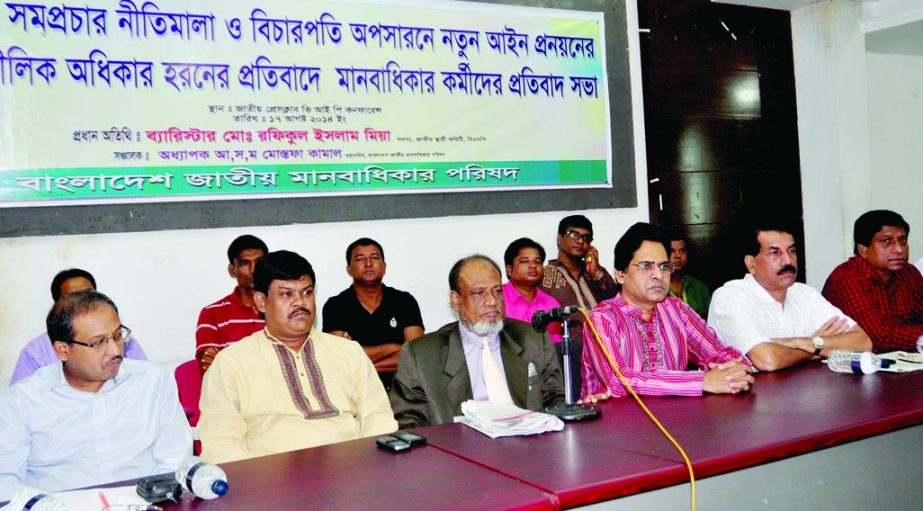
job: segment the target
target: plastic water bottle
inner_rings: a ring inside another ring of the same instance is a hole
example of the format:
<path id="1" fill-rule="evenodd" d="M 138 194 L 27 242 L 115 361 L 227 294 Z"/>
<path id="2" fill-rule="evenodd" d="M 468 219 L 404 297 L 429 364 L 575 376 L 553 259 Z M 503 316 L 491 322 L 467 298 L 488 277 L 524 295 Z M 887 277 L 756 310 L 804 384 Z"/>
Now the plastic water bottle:
<path id="1" fill-rule="evenodd" d="M 871 374 L 876 372 L 882 368 L 886 368 L 890 366 L 890 361 L 878 357 L 869 352 L 856 351 L 834 350 L 829 353 L 827 360 L 827 365 L 832 371 L 842 373 Z"/>
<path id="2" fill-rule="evenodd" d="M 214 499 L 227 493 L 228 489 L 227 477 L 224 471 L 218 466 L 204 462 L 199 458 L 194 456 L 188 458 L 180 464 L 175 473 L 176 479 L 182 487 L 187 489 L 200 498 L 209 500 Z"/>
<path id="3" fill-rule="evenodd" d="M 15 494 L 5 509 L 13 511 L 66 511 L 67 507 L 59 500 L 53 496 L 33 487 L 24 487 Z"/>

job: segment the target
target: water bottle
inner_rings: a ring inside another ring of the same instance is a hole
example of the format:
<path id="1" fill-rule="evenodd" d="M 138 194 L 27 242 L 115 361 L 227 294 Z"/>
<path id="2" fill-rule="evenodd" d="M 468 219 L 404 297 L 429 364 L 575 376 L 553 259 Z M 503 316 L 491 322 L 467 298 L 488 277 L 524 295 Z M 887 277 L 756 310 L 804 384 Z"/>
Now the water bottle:
<path id="1" fill-rule="evenodd" d="M 33 487 L 24 487 L 15 494 L 5 509 L 13 511 L 66 511 L 66 506 L 59 500 L 53 496 Z"/>
<path id="2" fill-rule="evenodd" d="M 204 462 L 199 457 L 191 456 L 179 465 L 175 473 L 176 479 L 179 484 L 193 493 L 197 497 L 208 500 L 214 499 L 227 493 L 228 489 L 227 477 L 224 471 L 218 466 Z"/>
<path id="3" fill-rule="evenodd" d="M 832 371 L 842 373 L 871 374 L 876 372 L 882 368 L 886 368 L 890 366 L 890 361 L 878 357 L 869 352 L 856 351 L 834 350 L 829 353 L 827 360 L 827 365 Z"/>

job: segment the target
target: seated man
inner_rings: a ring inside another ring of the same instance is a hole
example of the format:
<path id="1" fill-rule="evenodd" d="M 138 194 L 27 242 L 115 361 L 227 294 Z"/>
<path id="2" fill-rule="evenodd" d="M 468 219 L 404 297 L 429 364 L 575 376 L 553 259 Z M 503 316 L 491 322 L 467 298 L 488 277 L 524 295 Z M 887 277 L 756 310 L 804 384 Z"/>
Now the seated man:
<path id="1" fill-rule="evenodd" d="M 177 398 L 175 382 L 168 372 L 149 362 L 123 359 L 123 347 L 131 331 L 121 323 L 115 304 L 103 294 L 88 289 L 65 295 L 54 304 L 47 317 L 47 331 L 61 362 L 40 368 L 30 377 L 11 387 L 0 399 L 0 501 L 7 500 L 24 485 L 51 492 L 96 485 L 173 471 L 184 458 L 192 453 L 193 438 Z"/>
<path id="2" fill-rule="evenodd" d="M 711 295 L 706 285 L 700 280 L 687 274 L 685 270 L 688 256 L 685 235 L 678 230 L 674 230 L 670 239 L 670 260 L 672 267 L 669 295 L 679 298 L 688 305 L 701 317 L 707 319 L 708 310 L 710 305 Z"/>
<path id="3" fill-rule="evenodd" d="M 923 335 L 923 277 L 915 267 L 908 263 L 909 256 L 908 237 L 910 228 L 908 223 L 897 213 L 885 210 L 874 210 L 861 215 L 854 224 L 854 256 L 837 267 L 828 278 L 823 289 L 823 295 L 833 304 L 855 319 L 864 330 L 870 335 L 875 352 L 887 352 L 897 350 L 916 351 L 916 340 Z"/>
<path id="4" fill-rule="evenodd" d="M 614 252 L 616 279 L 621 286 L 620 292 L 613 298 L 603 302 L 590 312 L 590 319 L 600 335 L 606 350 L 612 357 L 631 386 L 638 394 L 698 396 L 704 393 L 737 393 L 748 390 L 754 382 L 751 367 L 737 350 L 723 344 L 717 335 L 693 309 L 677 298 L 667 296 L 672 266 L 668 258 L 669 242 L 666 236 L 654 225 L 639 222 L 630 227 L 617 243 Z M 612 395 L 625 396 L 628 391 L 611 366 L 588 325 L 586 329 L 584 353 L 584 397 L 592 401 Z M 696 364 L 701 370 L 686 370 L 690 362 Z"/>
<path id="5" fill-rule="evenodd" d="M 825 356 L 832 350 L 871 350 L 871 343 L 867 335 L 854 321 L 828 302 L 815 290 L 796 281 L 798 261 L 796 245 L 790 230 L 784 225 L 761 224 L 751 229 L 745 239 L 749 250 L 743 261 L 749 273 L 742 279 L 730 281 L 716 291 L 710 306 L 709 321 L 724 341 L 745 353 L 754 366 L 763 371 L 773 371 L 792 366 L 818 356 Z"/>
<path id="6" fill-rule="evenodd" d="M 539 286 L 544 276 L 545 251 L 541 245 L 529 238 L 521 238 L 512 242 L 505 251 L 504 259 L 508 281 L 503 287 L 505 317 L 519 320 L 530 323 L 535 312 L 560 307 L 560 303 L 553 297 L 544 292 Z M 559 364 L 562 363 L 559 344 L 562 338 L 560 321 L 548 325 L 549 336 L 558 353 Z"/>
<path id="7" fill-rule="evenodd" d="M 456 415 L 461 415 L 461 403 L 471 399 L 511 404 L 533 411 L 563 401 L 564 394 L 560 367 L 547 335 L 538 333 L 528 324 L 512 319 L 503 319 L 504 304 L 499 267 L 488 256 L 474 255 L 457 261 L 449 273 L 450 302 L 460 321 L 451 323 L 404 346 L 390 396 L 395 417 L 402 428 L 450 423 Z"/>
<path id="8" fill-rule="evenodd" d="M 31 340 L 21 351 L 11 379 L 10 385 L 31 375 L 38 369 L 50 364 L 60 362 L 46 331 Z M 82 290 L 96 290 L 96 280 L 89 272 L 76 268 L 60 271 L 53 279 L 51 286 L 52 297 L 55 302 L 63 295 Z M 137 339 L 130 337 L 124 343 L 124 358 L 139 360 L 148 360 Z"/>
<path id="9" fill-rule="evenodd" d="M 215 464 L 393 432 L 397 429 L 387 396 L 371 362 L 358 344 L 313 329 L 315 314 L 315 274 L 309 262 L 299 255 L 286 250 L 265 254 L 257 263 L 254 276 L 256 306 L 266 319 L 265 328 L 233 344 L 219 353 L 204 378 L 200 404 L 201 412 L 198 431 L 203 447 L 202 457 Z"/>
<path id="10" fill-rule="evenodd" d="M 352 286 L 327 301 L 323 308 L 323 331 L 357 341 L 372 361 L 386 389 L 390 389 L 399 358 L 402 344 L 423 335 L 424 329 L 418 304 L 411 294 L 384 285 L 382 281 L 386 268 L 383 250 L 378 242 L 369 238 L 360 238 L 349 245 L 346 251 L 347 272 L 353 280 Z"/>
<path id="11" fill-rule="evenodd" d="M 196 346 L 195 357 L 199 362 L 202 373 L 206 371 L 219 351 L 234 342 L 262 329 L 265 323 L 254 304 L 254 291 L 253 272 L 257 260 L 268 252 L 266 244 L 257 237 L 250 235 L 242 235 L 232 241 L 227 251 L 229 263 L 227 269 L 229 276 L 238 282 L 231 294 L 204 307 L 200 313 L 196 330 Z"/>

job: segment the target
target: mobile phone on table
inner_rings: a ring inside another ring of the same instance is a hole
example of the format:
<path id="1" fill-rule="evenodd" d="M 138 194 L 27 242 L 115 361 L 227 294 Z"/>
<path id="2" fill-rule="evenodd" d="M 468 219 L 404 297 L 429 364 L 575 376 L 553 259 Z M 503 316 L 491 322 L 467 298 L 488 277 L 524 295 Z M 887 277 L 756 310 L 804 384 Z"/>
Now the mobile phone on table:
<path id="1" fill-rule="evenodd" d="M 378 438 L 376 441 L 377 446 L 380 448 L 393 453 L 399 453 L 410 449 L 411 445 L 410 443 L 391 436 Z"/>
<path id="2" fill-rule="evenodd" d="M 391 433 L 390 436 L 404 441 L 408 443 L 414 447 L 426 444 L 426 438 L 420 435 L 407 431 L 396 431 L 398 432 Z"/>

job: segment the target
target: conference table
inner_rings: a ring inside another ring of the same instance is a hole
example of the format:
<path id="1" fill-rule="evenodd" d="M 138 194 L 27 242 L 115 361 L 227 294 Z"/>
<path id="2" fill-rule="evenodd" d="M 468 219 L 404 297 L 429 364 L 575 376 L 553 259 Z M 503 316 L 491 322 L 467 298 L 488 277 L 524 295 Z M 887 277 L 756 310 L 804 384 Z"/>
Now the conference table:
<path id="1" fill-rule="evenodd" d="M 620 398 L 601 403 L 602 417 L 594 421 L 568 424 L 562 432 L 533 436 L 492 439 L 457 423 L 413 430 L 429 439 L 427 445 L 396 455 L 377 449 L 371 438 L 224 464 L 232 488 L 227 496 L 211 501 L 187 500 L 166 509 L 537 509 L 559 509 L 585 506 L 589 509 L 689 509 L 689 476 L 681 456 L 631 398 Z M 923 509 L 923 397 L 923 372 L 863 375 L 837 374 L 817 362 L 775 373 L 758 373 L 753 389 L 746 394 L 696 397 L 644 397 L 647 405 L 685 449 L 694 466 L 699 509 Z"/>

